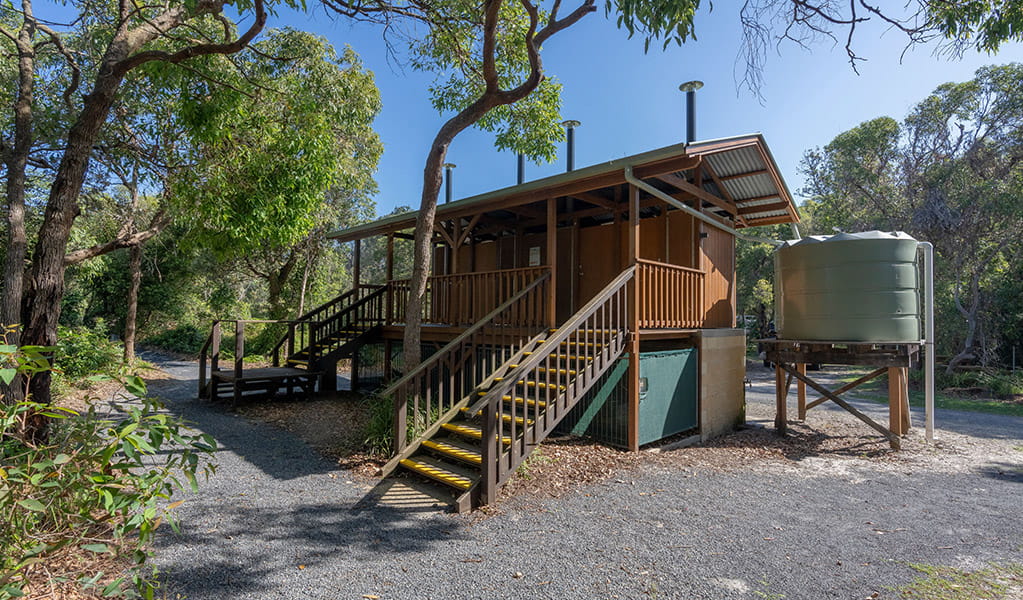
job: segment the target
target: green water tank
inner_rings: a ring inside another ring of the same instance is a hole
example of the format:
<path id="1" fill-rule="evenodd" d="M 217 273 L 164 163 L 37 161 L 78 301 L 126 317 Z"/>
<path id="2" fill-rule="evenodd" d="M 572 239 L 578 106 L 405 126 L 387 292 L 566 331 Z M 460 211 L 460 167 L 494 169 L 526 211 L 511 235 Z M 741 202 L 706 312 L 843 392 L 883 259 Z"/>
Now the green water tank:
<path id="1" fill-rule="evenodd" d="M 788 242 L 775 251 L 775 305 L 776 329 L 779 339 L 845 342 L 900 342 L 917 341 L 921 338 L 919 284 L 916 258 L 918 242 L 903 232 L 870 231 L 861 233 L 842 233 L 830 236 L 816 236 Z"/>

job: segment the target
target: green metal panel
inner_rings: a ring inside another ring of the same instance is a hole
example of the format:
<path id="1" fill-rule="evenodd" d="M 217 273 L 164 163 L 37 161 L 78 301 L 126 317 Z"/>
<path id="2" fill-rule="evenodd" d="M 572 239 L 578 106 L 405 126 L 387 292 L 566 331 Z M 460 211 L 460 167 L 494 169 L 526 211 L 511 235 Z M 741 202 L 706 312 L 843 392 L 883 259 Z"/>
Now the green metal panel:
<path id="1" fill-rule="evenodd" d="M 640 377 L 646 379 L 646 389 L 640 400 L 640 444 L 647 444 L 686 430 L 695 428 L 698 424 L 697 352 L 693 349 L 640 353 Z M 611 445 L 628 447 L 628 381 L 625 375 L 628 370 L 628 357 L 618 360 L 556 428 L 556 432 L 589 437 Z"/>
<path id="2" fill-rule="evenodd" d="M 805 238 L 779 248 L 775 254 L 775 278 L 776 328 L 779 338 L 797 340 L 876 342 L 902 342 L 920 340 L 920 314 L 919 289 L 916 264 L 918 242 L 904 233 L 873 232 Z"/>
<path id="3" fill-rule="evenodd" d="M 640 364 L 639 444 L 647 444 L 698 426 L 697 375 L 698 370 L 697 349 L 686 349 L 660 352 L 640 353 Z"/>
<path id="4" fill-rule="evenodd" d="M 607 444 L 620 447 L 628 447 L 628 383 L 625 375 L 628 370 L 628 359 L 618 359 L 612 368 L 607 371 L 559 424 L 556 429 L 557 433 L 589 437 Z"/>

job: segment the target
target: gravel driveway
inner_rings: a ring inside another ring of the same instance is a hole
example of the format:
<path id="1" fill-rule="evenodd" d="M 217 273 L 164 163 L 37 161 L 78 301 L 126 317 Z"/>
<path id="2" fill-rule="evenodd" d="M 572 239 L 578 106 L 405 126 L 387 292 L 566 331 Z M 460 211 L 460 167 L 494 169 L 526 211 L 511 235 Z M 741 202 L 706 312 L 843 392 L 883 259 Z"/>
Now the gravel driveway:
<path id="1" fill-rule="evenodd" d="M 163 362 L 172 379 L 153 381 L 150 390 L 220 443 L 217 474 L 181 507 L 182 534 L 165 531 L 157 543 L 157 559 L 168 598 L 209 599 L 272 598 L 415 598 L 720 598 L 852 599 L 897 597 L 892 589 L 917 577 L 909 562 L 977 569 L 991 562 L 1023 563 L 1023 419 L 941 411 L 938 415 L 938 445 L 924 446 L 916 429 L 908 441 L 908 458 L 862 458 L 854 452 L 811 454 L 777 460 L 749 460 L 741 443 L 732 450 L 735 458 L 713 468 L 685 462 L 700 449 L 670 451 L 681 460 L 652 460 L 604 482 L 580 487 L 560 498 L 514 497 L 491 516 L 467 516 L 359 504 L 371 486 L 316 454 L 304 442 L 279 429 L 245 420 L 221 406 L 195 401 L 195 363 Z M 754 374 L 754 389 L 746 391 L 752 426 L 773 420 L 773 387 L 763 372 Z M 851 426 L 843 413 L 811 411 L 811 427 Z M 878 411 L 878 405 L 857 403 L 867 410 Z"/>

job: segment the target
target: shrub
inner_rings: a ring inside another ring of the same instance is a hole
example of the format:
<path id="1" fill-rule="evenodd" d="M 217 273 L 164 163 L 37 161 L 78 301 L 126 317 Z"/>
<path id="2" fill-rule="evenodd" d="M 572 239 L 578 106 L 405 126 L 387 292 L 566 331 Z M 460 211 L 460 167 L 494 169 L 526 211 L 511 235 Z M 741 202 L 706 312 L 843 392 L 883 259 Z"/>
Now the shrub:
<path id="1" fill-rule="evenodd" d="M 197 355 L 208 336 L 209 332 L 201 330 L 194 325 L 181 325 L 145 339 L 144 343 L 167 351 L 189 355 Z"/>
<path id="2" fill-rule="evenodd" d="M 110 341 L 104 331 L 100 322 L 94 329 L 82 327 L 59 327 L 58 332 L 58 340 L 54 360 L 55 367 L 66 381 L 77 381 L 88 376 L 109 371 L 121 362 L 124 350 L 120 344 Z"/>
<path id="3" fill-rule="evenodd" d="M 369 452 L 379 455 L 390 455 L 393 449 L 393 403 L 390 397 L 371 395 L 364 400 L 369 404 L 369 417 L 366 427 L 366 436 L 365 444 Z"/>
<path id="4" fill-rule="evenodd" d="M 215 451 L 215 442 L 209 436 L 188 431 L 180 420 L 160 411 L 162 405 L 147 397 L 142 379 L 131 375 L 123 381 L 128 391 L 139 398 L 120 403 L 111 402 L 107 414 L 101 414 L 93 401 L 84 413 L 30 400 L 14 404 L 0 403 L 0 515 L 0 548 L 0 598 L 21 596 L 35 565 L 60 553 L 107 554 L 130 558 L 134 566 L 124 574 L 107 575 L 102 595 L 153 597 L 156 570 L 145 566 L 150 553 L 147 548 L 163 519 L 176 529 L 171 510 L 181 502 L 163 505 L 175 491 L 187 486 L 197 488 L 196 474 L 212 474 L 214 466 L 199 459 Z M 18 372 L 27 378 L 50 367 L 45 356 L 49 348 L 30 347 L 18 348 L 0 343 L 0 378 L 7 382 Z M 25 423 L 41 416 L 49 419 L 48 435 L 41 441 L 27 431 Z M 104 573 L 77 573 L 79 585 L 94 586 Z"/>

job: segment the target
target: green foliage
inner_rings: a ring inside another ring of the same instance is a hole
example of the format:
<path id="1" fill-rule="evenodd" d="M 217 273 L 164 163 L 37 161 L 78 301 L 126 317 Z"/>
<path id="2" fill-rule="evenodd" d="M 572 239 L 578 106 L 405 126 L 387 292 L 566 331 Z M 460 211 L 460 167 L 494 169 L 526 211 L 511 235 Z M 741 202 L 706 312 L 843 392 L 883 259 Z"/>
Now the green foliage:
<path id="1" fill-rule="evenodd" d="M 73 382 L 92 375 L 109 372 L 122 362 L 123 349 L 120 344 L 110 341 L 102 321 L 92 329 L 81 327 L 59 327 L 57 347 L 54 360 L 55 368 L 63 380 Z"/>
<path id="2" fill-rule="evenodd" d="M 700 6 L 700 0 L 606 0 L 605 11 L 609 14 L 614 11 L 618 13 L 617 22 L 618 27 L 623 28 L 628 32 L 630 38 L 637 33 L 645 38 L 645 49 L 649 49 L 651 41 L 661 40 L 665 49 L 673 43 L 680 46 L 689 39 L 696 39 L 694 25 L 695 15 Z"/>
<path id="3" fill-rule="evenodd" d="M 212 57 L 203 62 L 202 71 L 211 77 L 208 82 L 185 76 L 180 83 L 183 102 L 180 118 L 194 149 L 191 168 L 179 171 L 172 180 L 173 202 L 183 222 L 190 226 L 197 242 L 225 257 L 244 256 L 253 249 L 292 246 L 310 232 L 331 188 L 344 190 L 349 197 L 362 197 L 376 189 L 371 176 L 383 148 L 370 126 L 381 105 L 371 72 L 364 70 L 356 54 L 348 47 L 340 56 L 321 38 L 308 33 L 285 29 L 272 32 L 267 39 L 231 59 Z M 153 76 L 178 77 L 182 74 L 168 67 Z"/>
<path id="4" fill-rule="evenodd" d="M 369 452 L 383 456 L 390 455 L 393 450 L 394 428 L 394 398 L 374 394 L 367 397 L 364 401 L 369 403 L 369 417 L 366 427 L 366 438 L 364 444 Z M 407 431 L 407 442 L 413 441 L 440 417 L 440 409 L 434 406 L 428 413 L 424 406 L 417 411 L 409 405 L 406 418 L 408 424 Z"/>
<path id="5" fill-rule="evenodd" d="M 365 444 L 369 452 L 386 457 L 393 452 L 393 425 L 394 421 L 393 408 L 393 398 L 371 395 L 364 400 L 369 405 L 369 418 L 367 422 Z"/>
<path id="6" fill-rule="evenodd" d="M 143 343 L 163 350 L 193 356 L 197 356 L 209 333 L 194 325 L 188 324 L 172 328 L 146 338 Z"/>
<path id="7" fill-rule="evenodd" d="M 1006 42 L 1023 40 L 1023 3 L 1019 0 L 971 0 L 967 2 L 950 2 L 943 0 L 928 0 L 926 4 L 929 22 L 939 30 L 947 39 L 960 40 L 958 44 L 960 51 L 968 42 L 976 46 L 979 51 L 994 53 Z"/>
<path id="8" fill-rule="evenodd" d="M 159 403 L 145 397 L 145 384 L 137 377 L 127 377 L 122 383 L 139 399 L 111 406 L 103 415 L 93 402 L 84 414 L 50 404 L 27 401 L 14 404 L 0 403 L 0 514 L 6 515 L 0 524 L 0 597 L 19 596 L 27 570 L 52 554 L 76 547 L 87 553 L 112 553 L 129 557 L 134 565 L 129 573 L 115 578 L 102 591 L 103 595 L 144 595 L 152 598 L 155 570 L 147 567 L 148 547 L 163 520 L 177 529 L 171 510 L 181 502 L 165 505 L 176 490 L 197 487 L 197 474 L 212 474 L 214 466 L 199 460 L 215 452 L 215 442 L 209 436 L 188 431 L 181 421 L 165 413 Z M 49 368 L 45 348 L 1 346 L 0 362 L 6 369 L 13 365 L 28 378 Z M 38 415 L 52 419 L 46 441 L 25 439 L 24 423 Z M 99 575 L 82 572 L 80 584 L 99 579 Z"/>

